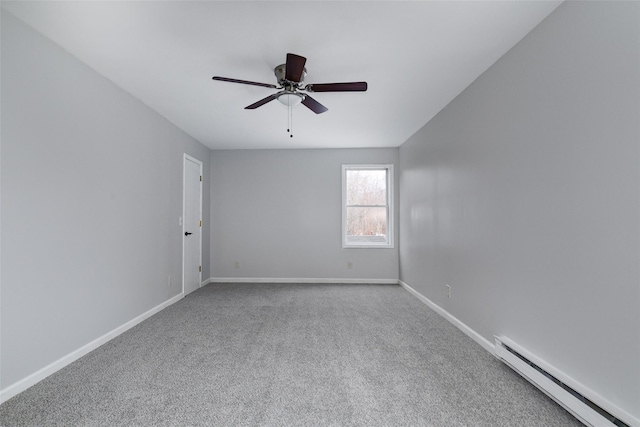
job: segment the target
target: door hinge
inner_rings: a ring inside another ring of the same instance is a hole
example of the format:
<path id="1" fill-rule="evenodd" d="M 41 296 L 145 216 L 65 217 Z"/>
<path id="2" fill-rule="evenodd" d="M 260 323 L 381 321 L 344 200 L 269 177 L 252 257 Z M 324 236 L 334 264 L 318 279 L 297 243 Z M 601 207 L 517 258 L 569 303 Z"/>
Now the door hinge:
<path id="1" fill-rule="evenodd" d="M 202 220 L 199 221 L 199 226 L 202 227 Z"/>
<path id="2" fill-rule="evenodd" d="M 201 178 L 203 178 L 201 174 L 200 178 L 200 182 L 202 182 L 203 179 Z"/>
<path id="3" fill-rule="evenodd" d="M 199 266 L 199 272 L 202 272 L 202 268 L 203 267 Z"/>

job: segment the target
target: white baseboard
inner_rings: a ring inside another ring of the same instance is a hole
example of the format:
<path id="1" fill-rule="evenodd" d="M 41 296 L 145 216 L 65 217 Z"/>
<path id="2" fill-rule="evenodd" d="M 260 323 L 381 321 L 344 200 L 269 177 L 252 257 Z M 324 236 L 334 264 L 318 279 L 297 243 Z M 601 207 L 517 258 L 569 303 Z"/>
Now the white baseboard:
<path id="1" fill-rule="evenodd" d="M 90 352 L 145 320 L 165 308 L 173 304 L 183 298 L 183 294 L 181 293 L 142 314 L 87 344 L 52 363 L 0 391 L 0 404 L 6 401 L 39 382 Z"/>
<path id="2" fill-rule="evenodd" d="M 433 302 L 401 280 L 398 280 L 400 285 L 437 313 L 446 319 L 455 326 L 479 344 L 494 356 L 495 354 L 495 345 L 444 309 Z"/>
<path id="3" fill-rule="evenodd" d="M 342 278 L 264 278 L 242 277 L 211 277 L 203 282 L 203 286 L 210 283 L 300 283 L 319 284 L 326 283 L 330 284 L 334 283 L 341 284 L 397 284 L 399 283 L 398 279 L 364 279 Z"/>

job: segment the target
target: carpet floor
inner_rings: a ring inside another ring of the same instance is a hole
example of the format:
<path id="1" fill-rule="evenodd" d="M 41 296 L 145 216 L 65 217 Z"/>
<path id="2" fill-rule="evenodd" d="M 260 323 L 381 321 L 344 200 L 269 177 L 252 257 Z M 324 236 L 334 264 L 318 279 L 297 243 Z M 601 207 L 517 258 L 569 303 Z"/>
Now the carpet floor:
<path id="1" fill-rule="evenodd" d="M 8 426 L 363 426 L 582 426 L 575 418 L 398 285 L 266 284 L 210 284 L 196 291 L 1 405 L 0 425 Z"/>

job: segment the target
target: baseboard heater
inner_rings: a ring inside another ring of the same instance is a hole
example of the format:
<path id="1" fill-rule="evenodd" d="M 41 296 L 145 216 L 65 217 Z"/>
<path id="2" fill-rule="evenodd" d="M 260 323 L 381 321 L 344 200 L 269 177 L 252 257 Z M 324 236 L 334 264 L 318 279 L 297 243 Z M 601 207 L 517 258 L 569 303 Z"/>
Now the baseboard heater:
<path id="1" fill-rule="evenodd" d="M 631 427 L 629 425 L 605 409 L 599 404 L 593 401 L 597 399 L 587 397 L 584 392 L 578 391 L 580 387 L 574 384 L 567 384 L 567 380 L 562 380 L 549 371 L 556 371 L 507 338 L 495 336 L 495 356 L 502 361 L 566 409 L 587 426 L 602 427 L 616 426 L 623 427 Z"/>

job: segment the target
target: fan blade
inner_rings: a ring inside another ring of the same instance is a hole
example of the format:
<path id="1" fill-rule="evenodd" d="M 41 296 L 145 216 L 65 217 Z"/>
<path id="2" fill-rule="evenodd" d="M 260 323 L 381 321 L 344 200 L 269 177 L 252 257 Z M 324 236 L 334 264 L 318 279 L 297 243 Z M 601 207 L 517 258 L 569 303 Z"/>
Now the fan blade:
<path id="1" fill-rule="evenodd" d="M 361 91 L 366 91 L 368 87 L 367 82 L 350 82 L 346 83 L 334 83 L 316 84 L 312 84 L 306 85 L 305 90 L 313 92 L 338 92 Z"/>
<path id="2" fill-rule="evenodd" d="M 328 109 L 317 101 L 308 95 L 305 95 L 305 99 L 301 103 L 317 114 L 319 114 L 328 111 Z"/>
<path id="3" fill-rule="evenodd" d="M 277 98 L 276 94 L 274 94 L 260 100 L 255 103 L 244 108 L 246 109 L 255 109 L 267 103 L 272 101 Z"/>
<path id="4" fill-rule="evenodd" d="M 214 80 L 228 82 L 244 84 L 264 87 L 271 88 L 277 88 L 277 85 L 256 82 L 248 81 L 244 80 L 234 79 L 224 77 L 214 76 L 212 79 Z"/>
<path id="5" fill-rule="evenodd" d="M 300 82 L 303 76 L 304 66 L 306 62 L 306 58 L 292 53 L 287 54 L 286 64 L 285 79 L 291 82 Z"/>

